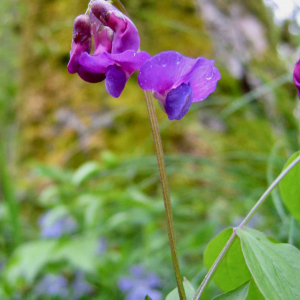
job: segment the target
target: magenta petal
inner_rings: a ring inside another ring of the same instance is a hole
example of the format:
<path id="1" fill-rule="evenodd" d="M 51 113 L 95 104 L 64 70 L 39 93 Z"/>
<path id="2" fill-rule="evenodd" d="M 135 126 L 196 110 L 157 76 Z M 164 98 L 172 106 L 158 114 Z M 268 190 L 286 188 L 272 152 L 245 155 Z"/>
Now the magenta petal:
<path id="1" fill-rule="evenodd" d="M 147 90 L 151 90 L 160 94 L 163 95 L 174 86 L 180 85 L 180 81 L 192 68 L 197 60 L 185 57 L 178 53 L 173 51 L 167 51 L 154 56 L 149 60 L 141 67 L 140 72 L 138 78 L 138 82 L 142 89 Z"/>
<path id="2" fill-rule="evenodd" d="M 86 52 L 90 53 L 92 43 L 91 38 L 91 26 L 89 18 L 85 15 L 81 15 L 76 18 L 74 22 L 73 33 L 73 37 L 71 49 L 70 54 L 70 59 L 68 65 L 68 72 L 72 74 L 76 73 L 78 67 L 79 59 L 82 53 Z"/>
<path id="3" fill-rule="evenodd" d="M 86 53 L 83 53 L 80 58 L 79 63 L 87 72 L 96 73 L 105 73 L 106 69 L 109 65 L 117 64 L 124 70 L 126 74 L 131 75 L 135 71 L 139 70 L 144 63 L 152 57 L 148 53 L 144 52 L 136 52 L 132 50 L 128 50 L 123 53 L 119 54 L 111 54 L 107 52 L 103 52 L 102 54 L 98 55 L 90 55 Z"/>
<path id="4" fill-rule="evenodd" d="M 95 74 L 100 73 L 105 73 L 108 66 L 113 63 L 111 59 L 104 56 L 105 51 L 104 53 L 103 53 L 99 55 L 90 55 L 87 53 L 83 53 L 80 58 L 79 60 L 79 64 L 86 72 L 95 73 Z"/>
<path id="5" fill-rule="evenodd" d="M 140 46 L 140 39 L 137 28 L 135 26 L 127 17 L 120 16 L 120 14 L 116 12 L 112 12 L 109 17 L 108 26 L 114 30 L 115 32 L 112 49 L 113 54 L 121 53 L 128 50 L 132 50 L 137 51 Z M 124 24 L 121 24 L 117 26 L 114 25 L 120 23 L 124 23 L 125 26 L 120 26 Z"/>
<path id="6" fill-rule="evenodd" d="M 108 60 L 110 60 L 120 65 L 125 72 L 130 75 L 134 72 L 138 70 L 140 70 L 141 66 L 148 60 L 152 57 L 147 52 L 141 51 L 143 52 L 136 52 L 132 50 L 129 50 L 122 53 L 118 54 L 103 53 L 103 57 L 104 57 Z"/>
<path id="7" fill-rule="evenodd" d="M 127 81 L 127 78 L 125 72 L 119 67 L 115 65 L 112 65 L 107 68 L 106 75 L 105 85 L 108 92 L 112 97 L 117 98 L 119 97 L 123 90 Z"/>
<path id="8" fill-rule="evenodd" d="M 298 96 L 300 100 L 300 59 L 298 59 L 297 63 L 295 65 L 293 75 L 293 80 L 296 87 L 298 91 Z"/>
<path id="9" fill-rule="evenodd" d="M 91 42 L 90 40 L 86 40 L 83 44 L 72 42 L 72 47 L 70 53 L 70 59 L 68 64 L 67 69 L 70 74 L 74 74 L 78 72 L 77 71 L 79 64 L 79 60 L 82 54 L 90 48 Z"/>
<path id="10" fill-rule="evenodd" d="M 171 90 L 167 95 L 164 106 L 169 119 L 172 120 L 177 119 L 175 120 L 180 120 L 188 111 L 193 100 L 193 92 L 191 86 L 183 83 L 181 85 L 176 88 Z"/>
<path id="11" fill-rule="evenodd" d="M 217 82 L 221 77 L 220 73 L 216 67 L 214 67 L 214 63 L 212 60 L 208 60 L 204 58 L 198 58 L 196 63 L 193 67 L 191 71 L 182 78 L 182 82 L 188 83 L 191 85 L 193 92 L 193 98 L 194 96 L 193 102 L 201 101 L 208 97 L 209 94 L 213 92 L 216 88 Z"/>
<path id="12" fill-rule="evenodd" d="M 113 42 L 112 53 L 121 53 L 128 50 L 133 50 L 138 51 L 140 44 L 140 40 L 137 28 L 135 26 L 128 17 L 121 13 L 118 9 L 108 2 L 104 1 L 94 1 L 91 5 L 91 9 L 94 15 L 106 25 L 112 29 L 115 33 Z"/>

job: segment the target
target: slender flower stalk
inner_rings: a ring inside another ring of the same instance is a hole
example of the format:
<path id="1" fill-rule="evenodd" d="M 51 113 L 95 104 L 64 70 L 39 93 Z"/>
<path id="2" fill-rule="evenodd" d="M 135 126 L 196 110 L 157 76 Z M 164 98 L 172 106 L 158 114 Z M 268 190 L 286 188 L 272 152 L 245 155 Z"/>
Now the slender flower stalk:
<path id="1" fill-rule="evenodd" d="M 214 263 L 208 272 L 194 296 L 192 300 L 199 300 L 203 294 L 206 288 L 213 276 L 223 259 L 237 237 L 236 227 L 235 229 L 234 227 L 233 232 L 228 241 L 222 250 Z M 267 197 L 279 183 L 285 176 L 300 160 L 300 155 L 281 173 L 265 192 L 257 202 L 251 210 L 238 227 L 241 228 L 245 226 L 249 222 L 256 212 L 260 206 L 266 199 Z"/>
<path id="2" fill-rule="evenodd" d="M 185 293 L 178 260 L 176 248 L 176 244 L 174 231 L 174 227 L 172 210 L 170 198 L 168 180 L 167 176 L 163 149 L 162 144 L 157 117 L 154 104 L 152 97 L 152 93 L 149 91 L 144 91 L 148 112 L 152 131 L 156 152 L 160 175 L 160 177 L 164 202 L 168 229 L 169 242 L 171 251 L 172 260 L 176 278 L 180 300 L 186 300 L 186 296 Z"/>

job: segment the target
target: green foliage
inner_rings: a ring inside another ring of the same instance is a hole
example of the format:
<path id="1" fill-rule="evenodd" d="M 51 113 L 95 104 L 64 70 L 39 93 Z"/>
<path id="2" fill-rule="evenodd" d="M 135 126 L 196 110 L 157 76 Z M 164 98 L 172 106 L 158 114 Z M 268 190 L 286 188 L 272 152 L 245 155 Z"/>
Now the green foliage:
<path id="1" fill-rule="evenodd" d="M 300 165 L 299 163 L 291 170 L 290 170 L 288 174 L 281 180 L 280 185 L 280 189 L 283 201 L 290 212 L 299 222 L 300 220 Z M 292 155 L 284 167 L 284 169 L 292 163 L 300 154 L 299 152 L 297 152 Z"/>
<path id="2" fill-rule="evenodd" d="M 250 282 L 247 282 L 245 283 L 239 287 L 227 293 L 225 293 L 214 298 L 213 300 L 246 300 L 248 295 L 249 290 Z"/>
<path id="3" fill-rule="evenodd" d="M 183 283 L 187 299 L 188 300 L 192 300 L 193 297 L 195 293 L 195 290 L 189 281 L 185 279 Z M 179 298 L 178 289 L 176 288 L 171 292 L 170 292 L 166 298 L 166 300 L 179 300 Z"/>
<path id="4" fill-rule="evenodd" d="M 300 299 L 300 291 L 299 287 L 300 277 L 300 251 L 291 245 L 285 244 L 280 244 L 273 240 L 268 239 L 266 236 L 259 232 L 249 228 L 242 229 L 238 229 L 237 232 L 240 238 L 243 252 L 248 267 L 258 287 L 266 300 L 295 299 Z"/>
<path id="5" fill-rule="evenodd" d="M 77 268 L 87 272 L 95 272 L 96 268 L 95 262 L 97 258 L 96 252 L 97 240 L 94 236 L 81 236 L 80 237 L 58 241 L 56 240 L 41 240 L 25 244 L 18 248 L 16 252 L 13 256 L 9 265 L 6 270 L 6 275 L 9 282 L 12 285 L 16 284 L 19 279 L 23 278 L 28 283 L 33 283 L 37 276 L 45 266 L 47 263 L 54 262 L 66 261 L 71 264 L 74 268 Z"/>
<path id="6" fill-rule="evenodd" d="M 236 239 L 228 252 L 219 266 L 217 271 L 214 276 L 214 280 L 221 289 L 226 292 L 230 291 L 238 287 L 242 284 L 251 279 L 251 275 L 245 262 L 240 243 L 238 239 Z M 210 268 L 225 245 L 229 239 L 234 229 L 228 228 L 220 233 L 208 244 L 206 249 L 204 253 L 204 263 L 207 269 L 211 269 Z"/>

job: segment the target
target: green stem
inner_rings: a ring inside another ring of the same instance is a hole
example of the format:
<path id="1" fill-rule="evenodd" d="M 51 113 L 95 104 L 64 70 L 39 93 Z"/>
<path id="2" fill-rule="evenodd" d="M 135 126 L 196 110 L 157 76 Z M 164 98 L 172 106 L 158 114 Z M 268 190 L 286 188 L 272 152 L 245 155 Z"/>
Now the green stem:
<path id="1" fill-rule="evenodd" d="M 155 146 L 161 181 L 165 210 L 167 222 L 168 230 L 169 241 L 171 252 L 172 260 L 176 278 L 180 300 L 186 300 L 186 296 L 185 293 L 178 260 L 176 248 L 176 243 L 175 239 L 173 217 L 171 204 L 169 192 L 168 180 L 167 176 L 163 150 L 161 138 L 159 130 L 159 126 L 156 114 L 154 103 L 152 97 L 152 93 L 149 91 L 144 91 L 148 112 Z"/>
<path id="2" fill-rule="evenodd" d="M 6 151 L 4 142 L 3 135 L 0 134 L 0 182 L 3 195 L 5 200 L 6 200 L 9 213 L 11 221 L 11 224 L 13 232 L 13 238 L 14 246 L 18 245 L 20 241 L 20 237 L 19 214 L 19 210 L 17 202 L 15 197 L 14 190 L 11 184 L 11 180 L 7 166 Z"/>
<path id="3" fill-rule="evenodd" d="M 231 236 L 214 263 L 208 272 L 194 296 L 192 300 L 199 300 L 203 294 L 207 286 L 223 259 L 235 240 L 237 236 L 235 227 Z M 267 197 L 285 176 L 300 160 L 300 155 L 281 173 L 265 192 L 257 202 L 245 218 L 238 227 L 241 228 L 245 226 L 250 220 Z"/>

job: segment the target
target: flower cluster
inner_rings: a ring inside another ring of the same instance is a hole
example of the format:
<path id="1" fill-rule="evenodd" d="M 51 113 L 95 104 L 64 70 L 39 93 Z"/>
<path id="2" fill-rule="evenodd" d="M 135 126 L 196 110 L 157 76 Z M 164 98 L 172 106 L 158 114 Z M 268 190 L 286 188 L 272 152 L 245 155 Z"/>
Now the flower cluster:
<path id="1" fill-rule="evenodd" d="M 105 1 L 101 0 L 99 1 L 94 1 L 91 5 L 89 16 L 83 15 L 78 16 L 75 20 L 73 32 L 73 38 L 68 67 L 69 73 L 77 73 L 84 80 L 91 83 L 96 83 L 105 80 L 105 85 L 108 92 L 112 97 L 119 97 L 125 86 L 125 85 L 131 74 L 140 69 L 143 63 L 151 57 L 147 52 L 138 52 L 140 44 L 140 40 L 137 29 L 130 19 L 123 14 L 112 5 Z M 92 35 L 94 38 L 94 53 L 90 55 L 92 44 Z"/>
<path id="2" fill-rule="evenodd" d="M 38 220 L 38 224 L 41 230 L 41 237 L 46 238 L 59 238 L 64 235 L 67 234 L 73 233 L 77 228 L 77 224 L 76 222 L 71 216 L 67 215 L 62 215 L 57 217 L 52 211 L 48 211 L 42 215 Z"/>
<path id="3" fill-rule="evenodd" d="M 59 297 L 59 299 L 74 300 L 79 300 L 88 296 L 92 294 L 94 290 L 93 288 L 86 280 L 83 273 L 81 271 L 77 271 L 74 278 L 72 282 L 69 282 L 65 276 L 61 275 L 51 274 L 47 274 L 39 280 L 35 288 L 35 294 L 40 297 L 44 299 L 45 296 L 48 300 L 48 297 L 55 298 Z"/>
<path id="4" fill-rule="evenodd" d="M 114 97 L 119 97 L 123 90 L 127 81 L 133 72 L 140 70 L 138 81 L 141 88 L 152 92 L 162 105 L 170 120 L 181 119 L 188 111 L 192 103 L 203 100 L 214 91 L 220 76 L 218 69 L 214 67 L 214 62 L 201 57 L 196 59 L 188 58 L 174 51 L 163 52 L 151 58 L 148 53 L 139 51 L 140 41 L 137 29 L 131 20 L 110 3 L 104 0 L 96 0 L 91 3 L 89 15 L 81 15 L 77 17 L 74 24 L 72 45 L 68 67 L 70 73 L 77 73 L 84 80 L 91 83 L 95 83 L 105 80 L 105 85 L 109 94 Z M 94 43 L 94 53 L 90 54 L 92 47 L 92 36 Z"/>
<path id="5" fill-rule="evenodd" d="M 162 296 L 161 292 L 156 289 L 161 287 L 161 281 L 159 277 L 155 273 L 151 272 L 146 272 L 142 265 L 134 265 L 130 270 L 131 277 L 124 277 L 120 279 L 118 283 L 119 289 L 127 294 L 125 300 L 144 300 L 147 295 L 153 300 L 161 300 Z"/>

